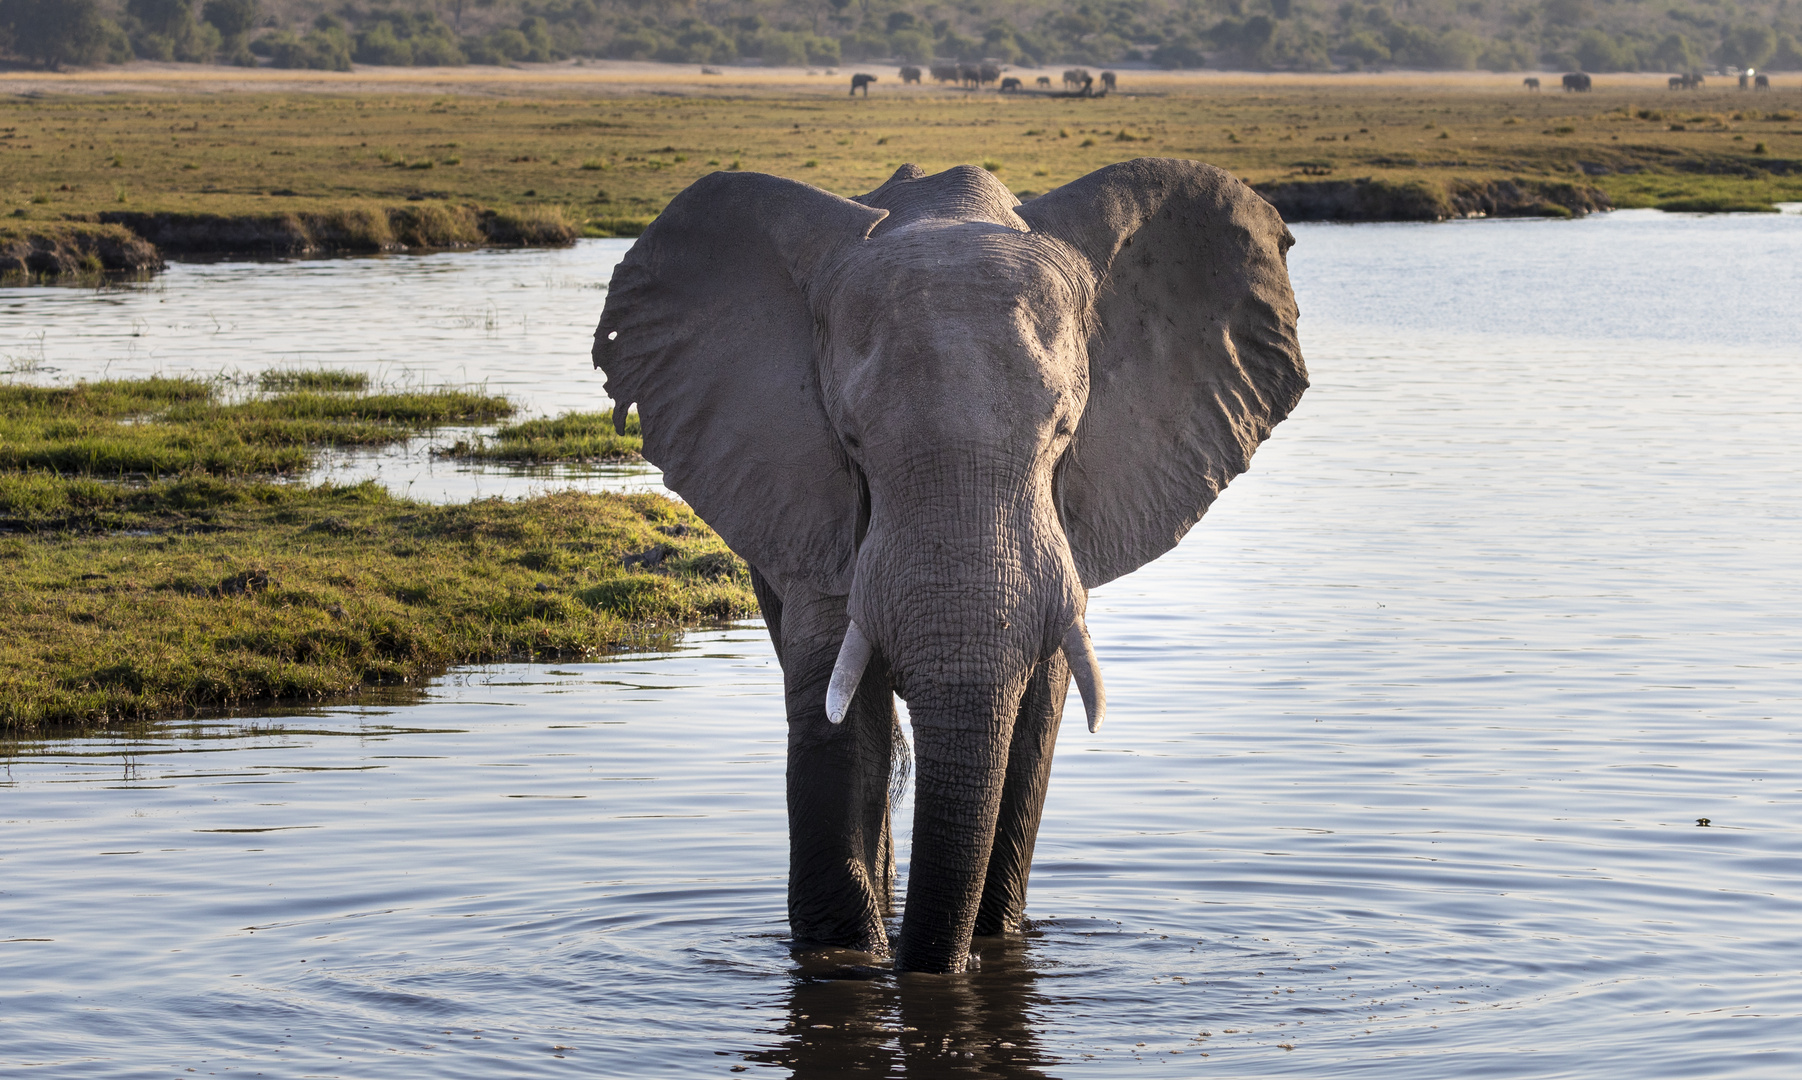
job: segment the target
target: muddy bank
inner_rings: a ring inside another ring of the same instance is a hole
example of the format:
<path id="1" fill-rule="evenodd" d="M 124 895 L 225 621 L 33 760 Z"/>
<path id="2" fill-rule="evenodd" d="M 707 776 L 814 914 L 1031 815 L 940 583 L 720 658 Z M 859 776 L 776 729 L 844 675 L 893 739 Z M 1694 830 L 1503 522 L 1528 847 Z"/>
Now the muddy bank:
<path id="1" fill-rule="evenodd" d="M 1359 222 L 1396 221 L 1435 221 L 1458 217 L 1570 217 L 1613 208 L 1604 192 L 1585 184 L 1515 178 L 1483 181 L 1454 180 L 1443 184 L 1420 180 L 1400 181 L 1364 178 L 1351 180 L 1283 181 L 1252 185 L 1288 221 L 1336 221 Z"/>
<path id="2" fill-rule="evenodd" d="M 580 230 L 556 207 L 496 211 L 465 205 L 422 203 L 403 206 L 359 206 L 235 215 L 195 212 L 105 211 L 97 215 L 102 222 L 128 229 L 168 255 L 277 255 L 290 256 L 341 253 L 367 253 L 488 246 L 559 246 L 574 242 Z"/>
<path id="3" fill-rule="evenodd" d="M 71 277 L 98 274 L 142 274 L 162 269 L 164 263 L 156 248 L 135 233 L 119 225 L 80 222 L 0 223 L 0 279 Z"/>

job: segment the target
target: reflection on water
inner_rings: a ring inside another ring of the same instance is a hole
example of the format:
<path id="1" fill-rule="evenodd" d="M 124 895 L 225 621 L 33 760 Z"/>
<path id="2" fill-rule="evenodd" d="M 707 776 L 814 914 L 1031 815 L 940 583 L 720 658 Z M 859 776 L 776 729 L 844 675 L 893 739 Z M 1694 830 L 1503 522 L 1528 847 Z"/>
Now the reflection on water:
<path id="1" fill-rule="evenodd" d="M 675 651 L 596 663 L 459 670 L 409 705 L 393 702 L 6 748 L 0 817 L 0 1070 L 100 1077 L 235 1072 L 353 1077 L 757 1075 L 1076 1078 L 1151 1073 L 1275 1077 L 1794 1077 L 1802 1065 L 1802 530 L 1802 355 L 1791 312 L 1802 287 L 1802 216 L 1684 218 L 1628 213 L 1582 221 L 1300 228 L 1292 258 L 1315 385 L 1298 411 L 1176 552 L 1093 595 L 1089 622 L 1110 685 L 1110 724 L 1061 738 L 1023 936 L 981 943 L 982 969 L 960 979 L 902 977 L 857 955 L 791 956 L 785 938 L 784 738 L 777 667 L 755 624 L 696 633 Z M 896 840 L 906 854 L 912 806 L 902 806 Z"/>
<path id="2" fill-rule="evenodd" d="M 445 429 L 425 438 L 369 450 L 333 451 L 322 454 L 318 465 L 297 479 L 303 483 L 355 484 L 372 479 L 405 498 L 442 503 L 495 497 L 513 499 L 570 489 L 670 494 L 663 486 L 661 470 L 641 461 L 514 465 L 461 461 L 443 456 L 438 452 L 460 440 L 491 432 L 492 428 L 476 429 Z"/>

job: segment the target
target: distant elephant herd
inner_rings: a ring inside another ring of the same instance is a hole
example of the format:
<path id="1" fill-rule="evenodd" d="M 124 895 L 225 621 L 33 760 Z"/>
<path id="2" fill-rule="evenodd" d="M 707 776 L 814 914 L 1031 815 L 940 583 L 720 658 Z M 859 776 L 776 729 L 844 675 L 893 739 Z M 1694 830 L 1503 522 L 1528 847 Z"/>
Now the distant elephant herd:
<path id="1" fill-rule="evenodd" d="M 1771 87 L 1768 75 L 1748 70 L 1738 74 L 1738 85 L 1740 90 L 1768 91 Z M 1705 77 L 1698 72 L 1669 76 L 1668 87 L 1672 90 L 1700 90 L 1705 84 Z M 1593 86 L 1592 77 L 1586 73 L 1566 73 L 1562 78 L 1563 89 L 1568 92 L 1590 92 Z M 1523 85 L 1528 92 L 1537 92 L 1542 88 L 1539 77 L 1530 76 L 1523 79 Z"/>
<path id="2" fill-rule="evenodd" d="M 1003 77 L 1001 67 L 990 60 L 978 63 L 934 63 L 925 70 L 915 65 L 902 66 L 899 70 L 901 84 L 921 84 L 924 77 L 929 76 L 939 83 L 955 83 L 967 89 L 978 90 L 988 85 L 998 83 L 999 93 L 1028 93 L 1022 79 L 1010 76 Z M 1100 97 L 1116 89 L 1118 80 L 1115 72 L 1105 70 L 1099 74 L 1100 88 L 1096 88 L 1097 78 L 1084 68 L 1070 68 L 1063 73 L 1064 92 L 1053 94 L 1051 78 L 1044 76 L 1037 76 L 1035 92 L 1064 97 Z M 851 76 L 850 94 L 855 97 L 860 89 L 867 98 L 870 84 L 878 81 L 877 75 L 858 73 Z"/>
<path id="3" fill-rule="evenodd" d="M 996 62 L 984 61 L 980 63 L 934 63 L 926 69 L 911 65 L 900 67 L 899 73 L 902 84 L 920 84 L 927 75 L 940 83 L 955 83 L 966 89 L 977 90 L 996 82 L 1000 93 L 1027 93 L 1022 78 L 1002 75 L 1003 70 Z M 1099 89 L 1095 88 L 1098 80 L 1086 69 L 1078 67 L 1065 70 L 1062 76 L 1064 91 L 1052 96 L 1069 97 L 1099 97 L 1117 89 L 1117 74 L 1109 70 L 1099 73 Z M 1562 75 L 1562 88 L 1567 92 L 1590 92 L 1593 88 L 1593 76 L 1582 71 Z M 1738 89 L 1768 91 L 1771 87 L 1768 75 L 1747 70 L 1738 74 Z M 1705 85 L 1705 78 L 1699 71 L 1669 77 L 1670 90 L 1699 90 Z M 852 75 L 850 93 L 854 97 L 860 89 L 868 96 L 870 84 L 878 81 L 875 75 L 860 73 Z M 1052 79 L 1039 75 L 1035 80 L 1037 93 L 1052 94 Z M 1530 92 L 1539 92 L 1543 85 L 1537 75 L 1523 78 L 1523 87 Z"/>

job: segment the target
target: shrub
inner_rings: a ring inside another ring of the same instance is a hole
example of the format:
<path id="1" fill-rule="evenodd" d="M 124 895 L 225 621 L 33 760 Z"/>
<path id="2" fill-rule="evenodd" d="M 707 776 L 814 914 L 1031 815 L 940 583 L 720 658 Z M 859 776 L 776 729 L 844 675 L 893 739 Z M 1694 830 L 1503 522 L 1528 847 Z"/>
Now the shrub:
<path id="1" fill-rule="evenodd" d="M 11 45 L 18 53 L 53 69 L 65 64 L 85 64 L 108 60 L 119 61 L 130 57 L 124 30 L 101 14 L 98 0 L 4 0 L 0 7 L 0 37 L 11 36 Z"/>
<path id="2" fill-rule="evenodd" d="M 347 71 L 351 69 L 351 42 L 348 35 L 340 28 L 332 27 L 327 29 L 316 29 L 300 38 L 288 31 L 279 31 L 264 38 L 273 66 L 280 68 Z"/>

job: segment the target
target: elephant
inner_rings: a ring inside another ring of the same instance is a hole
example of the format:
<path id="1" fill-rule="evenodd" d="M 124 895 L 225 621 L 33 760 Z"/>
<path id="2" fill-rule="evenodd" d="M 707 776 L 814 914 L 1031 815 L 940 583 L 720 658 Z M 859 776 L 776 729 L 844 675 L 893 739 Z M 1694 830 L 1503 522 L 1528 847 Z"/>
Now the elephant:
<path id="1" fill-rule="evenodd" d="M 1117 76 L 1115 72 L 1111 71 L 1103 71 L 1100 75 L 1100 80 L 1105 91 L 1112 91 L 1116 89 L 1117 83 Z"/>
<path id="2" fill-rule="evenodd" d="M 1769 91 L 1771 86 L 1769 76 L 1765 74 L 1757 74 L 1754 79 L 1754 89 L 1760 91 Z"/>
<path id="3" fill-rule="evenodd" d="M 921 68 L 911 65 L 899 68 L 899 76 L 903 84 L 920 84 L 922 79 Z"/>
<path id="4" fill-rule="evenodd" d="M 1523 85 L 1528 92 L 1538 92 L 1541 88 L 1541 81 L 1536 77 L 1529 76 L 1523 79 Z"/>
<path id="5" fill-rule="evenodd" d="M 1055 741 L 1072 679 L 1093 732 L 1105 718 L 1105 689 L 1085 619 L 1089 591 L 1165 553 L 1201 516 L 1308 386 L 1285 256 L 1294 239 L 1270 204 L 1225 171 L 1193 161 L 1145 158 L 1110 165 L 1023 204 L 988 171 L 964 164 L 934 175 L 906 164 L 876 190 L 850 200 L 797 181 L 751 172 L 713 172 L 679 194 L 630 249 L 613 274 L 593 350 L 620 429 L 636 403 L 646 458 L 745 561 L 783 674 L 788 731 L 789 918 L 793 947 L 832 946 L 892 956 L 898 971 L 963 971 L 974 938 L 1019 930 Z M 896 867 L 890 828 L 891 782 L 908 759 L 893 701 L 906 700 L 913 726 L 914 844 L 898 941 L 888 939 Z"/>
<path id="6" fill-rule="evenodd" d="M 1065 69 L 1062 78 L 1065 86 L 1071 88 L 1080 87 L 1089 76 L 1089 72 L 1082 68 Z"/>
<path id="7" fill-rule="evenodd" d="M 1592 77 L 1586 73 L 1566 73 L 1562 79 L 1563 89 L 1568 92 L 1589 92 L 1592 88 Z"/>
<path id="8" fill-rule="evenodd" d="M 1022 83 L 1020 79 L 1015 77 L 1007 77 L 1002 79 L 999 90 L 1003 93 L 1014 93 L 1019 92 L 1022 88 Z"/>
<path id="9" fill-rule="evenodd" d="M 958 82 L 961 78 L 961 66 L 952 62 L 947 64 L 930 64 L 930 75 L 938 82 Z"/>
<path id="10" fill-rule="evenodd" d="M 867 99 L 869 85 L 877 80 L 876 76 L 863 73 L 855 73 L 851 79 L 850 95 L 854 97 L 859 89 L 863 90 L 864 95 Z"/>
<path id="11" fill-rule="evenodd" d="M 1049 89 L 1052 85 L 1049 77 L 1045 76 L 1038 76 L 1035 81 L 1038 88 L 1043 89 Z"/>

